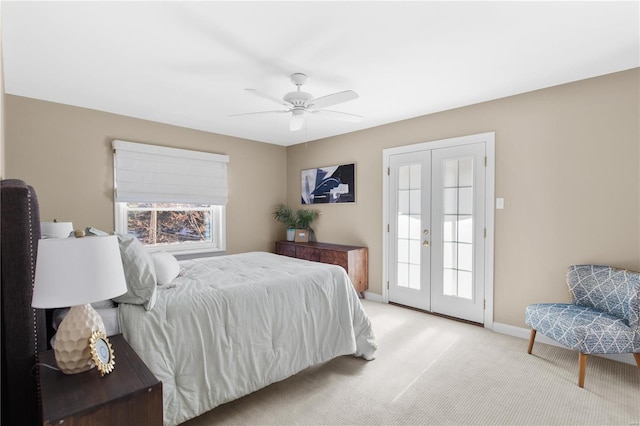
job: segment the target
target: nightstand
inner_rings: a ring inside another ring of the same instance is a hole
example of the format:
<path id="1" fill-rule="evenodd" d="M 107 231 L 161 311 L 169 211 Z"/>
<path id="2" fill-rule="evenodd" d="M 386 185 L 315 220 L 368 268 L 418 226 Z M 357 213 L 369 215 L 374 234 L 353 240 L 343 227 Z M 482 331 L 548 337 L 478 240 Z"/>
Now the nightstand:
<path id="1" fill-rule="evenodd" d="M 109 337 L 115 356 L 115 367 L 113 372 L 102 377 L 96 368 L 78 374 L 70 375 L 39 365 L 39 382 L 42 425 L 163 425 L 162 383 L 151 372 L 129 345 L 121 334 Z M 39 363 L 56 366 L 54 354 L 52 350 L 39 353 Z"/>

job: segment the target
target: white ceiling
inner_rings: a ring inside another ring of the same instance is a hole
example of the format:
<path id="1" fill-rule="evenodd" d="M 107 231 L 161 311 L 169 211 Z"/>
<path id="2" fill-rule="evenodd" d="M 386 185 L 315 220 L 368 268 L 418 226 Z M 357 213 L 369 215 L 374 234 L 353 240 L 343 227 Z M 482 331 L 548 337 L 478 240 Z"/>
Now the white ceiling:
<path id="1" fill-rule="evenodd" d="M 285 146 L 377 126 L 396 121 L 640 66 L 639 2 L 493 2 L 359 1 L 279 2 L 211 1 L 189 2 L 1 2 L 5 93 L 62 103 Z M 329 108 L 366 117 L 361 123 L 347 123 L 311 115 L 301 131 L 289 132 L 287 114 L 228 117 L 238 113 L 282 109 L 276 104 L 242 90 L 251 87 L 279 98 L 294 88 L 288 76 L 299 71 L 310 77 L 303 89 L 318 97 L 348 89 L 356 91 L 361 98 Z"/>

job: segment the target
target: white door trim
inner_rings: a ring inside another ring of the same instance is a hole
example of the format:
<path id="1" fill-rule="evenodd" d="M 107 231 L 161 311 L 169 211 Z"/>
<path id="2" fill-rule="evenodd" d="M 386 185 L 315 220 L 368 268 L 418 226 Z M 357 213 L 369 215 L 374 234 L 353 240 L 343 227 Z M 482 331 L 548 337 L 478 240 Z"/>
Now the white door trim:
<path id="1" fill-rule="evenodd" d="M 388 303 L 388 287 L 389 277 L 388 273 L 389 249 L 389 236 L 388 227 L 390 222 L 389 207 L 390 190 L 388 173 L 390 166 L 390 156 L 398 154 L 478 143 L 485 143 L 486 149 L 486 175 L 485 208 L 486 236 L 485 241 L 485 262 L 484 266 L 485 280 L 485 299 L 484 328 L 493 328 L 494 272 L 494 213 L 495 185 L 495 131 L 478 134 L 426 142 L 398 147 L 383 149 L 383 198 L 382 209 L 383 259 L 382 264 L 383 270 L 382 297 L 383 303 Z"/>

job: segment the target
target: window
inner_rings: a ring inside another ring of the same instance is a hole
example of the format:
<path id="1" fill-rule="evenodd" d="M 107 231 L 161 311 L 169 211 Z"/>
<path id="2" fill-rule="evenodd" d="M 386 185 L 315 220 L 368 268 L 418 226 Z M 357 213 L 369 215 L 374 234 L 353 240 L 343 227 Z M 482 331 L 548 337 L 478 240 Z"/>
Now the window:
<path id="1" fill-rule="evenodd" d="M 117 216 L 116 220 L 118 233 L 134 235 L 146 246 L 153 250 L 161 250 L 179 252 L 224 251 L 225 247 L 224 231 L 225 227 L 225 206 L 196 204 L 160 203 L 117 203 Z"/>
<path id="2" fill-rule="evenodd" d="M 163 250 L 182 253 L 191 253 L 209 251 L 224 251 L 226 246 L 225 230 L 227 189 L 226 182 L 226 166 L 229 158 L 223 155 L 155 146 L 114 140 L 115 229 L 119 233 L 134 235 L 151 250 Z"/>

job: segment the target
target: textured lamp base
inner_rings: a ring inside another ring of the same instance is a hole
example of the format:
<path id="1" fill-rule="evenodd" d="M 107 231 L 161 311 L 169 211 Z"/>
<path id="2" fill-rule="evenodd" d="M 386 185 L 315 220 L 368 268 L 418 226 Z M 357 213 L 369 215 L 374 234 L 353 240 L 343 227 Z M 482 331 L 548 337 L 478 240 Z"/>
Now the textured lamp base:
<path id="1" fill-rule="evenodd" d="M 93 330 L 100 330 L 105 331 L 104 325 L 101 318 L 89 303 L 72 307 L 61 323 L 56 334 L 55 346 L 54 351 L 57 364 L 63 373 L 68 374 L 75 374 L 89 370 L 95 366 L 91 356 L 89 344 L 89 339 Z"/>

